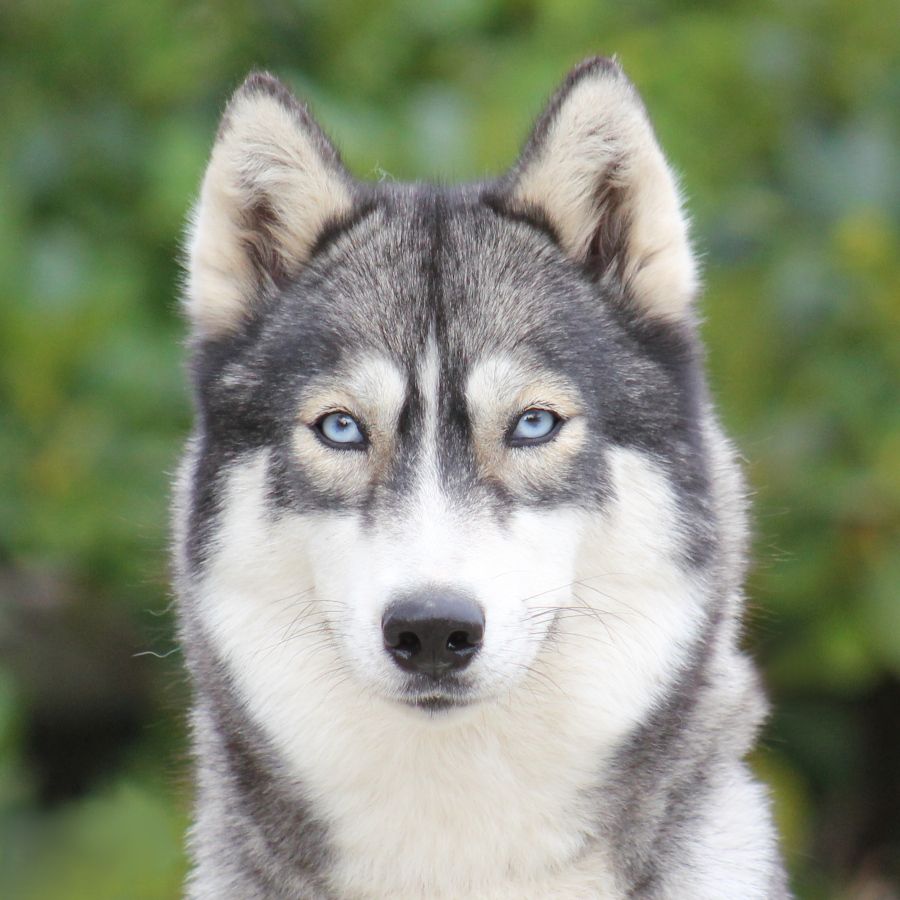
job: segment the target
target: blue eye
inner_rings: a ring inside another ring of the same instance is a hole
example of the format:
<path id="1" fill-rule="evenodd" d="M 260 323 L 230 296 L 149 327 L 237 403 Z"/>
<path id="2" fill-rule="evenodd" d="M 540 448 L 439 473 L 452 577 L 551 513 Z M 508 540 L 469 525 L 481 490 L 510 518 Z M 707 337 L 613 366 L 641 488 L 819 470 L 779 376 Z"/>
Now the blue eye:
<path id="1" fill-rule="evenodd" d="M 521 446 L 544 442 L 554 437 L 563 421 L 557 414 L 549 410 L 533 408 L 525 411 L 519 418 L 510 434 L 508 439 L 511 446 Z"/>
<path id="2" fill-rule="evenodd" d="M 326 415 L 317 422 L 315 427 L 327 444 L 343 449 L 364 449 L 367 443 L 366 438 L 360 426 L 352 416 L 344 412 L 335 412 Z"/>

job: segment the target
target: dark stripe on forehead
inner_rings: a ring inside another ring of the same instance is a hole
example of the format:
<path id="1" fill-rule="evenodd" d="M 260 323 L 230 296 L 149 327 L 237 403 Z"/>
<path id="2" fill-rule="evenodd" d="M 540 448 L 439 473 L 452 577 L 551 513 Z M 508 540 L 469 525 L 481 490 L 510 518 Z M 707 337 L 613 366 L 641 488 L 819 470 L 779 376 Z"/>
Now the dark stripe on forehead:
<path id="1" fill-rule="evenodd" d="M 442 194 L 438 200 L 434 222 L 432 262 L 436 308 L 434 322 L 439 365 L 437 408 L 438 466 L 442 484 L 451 492 L 467 493 L 476 486 L 477 478 L 465 390 L 469 370 L 475 361 L 459 340 L 458 320 L 465 314 L 465 307 L 475 298 L 462 295 L 454 278 L 448 276 L 460 270 L 469 260 L 455 258 L 454 251 L 459 244 L 448 235 L 452 227 L 460 228 L 460 222 L 452 222 L 454 198 L 460 207 L 460 199 L 451 194 Z"/>
<path id="2" fill-rule="evenodd" d="M 403 502 L 415 483 L 417 474 L 423 461 L 422 450 L 428 404 L 428 385 L 422 384 L 421 369 L 427 358 L 429 336 L 436 333 L 442 305 L 441 279 L 436 262 L 436 253 L 441 241 L 441 218 L 443 213 L 439 192 L 430 187 L 421 187 L 411 197 L 408 192 L 388 193 L 384 199 L 386 214 L 403 229 L 392 248 L 394 256 L 386 263 L 397 269 L 399 279 L 390 309 L 385 311 L 385 320 L 397 339 L 392 354 L 393 362 L 403 370 L 407 384 L 407 394 L 399 415 L 390 467 L 382 483 L 374 485 L 363 506 L 365 512 L 380 501 L 392 505 Z M 388 346 L 382 346 L 381 352 L 390 352 Z M 373 329 L 380 325 L 373 322 Z"/>
<path id="3" fill-rule="evenodd" d="M 420 188 L 413 197 L 401 197 L 412 240 L 402 248 L 407 257 L 407 265 L 417 269 L 423 296 L 406 298 L 407 303 L 396 311 L 396 325 L 408 334 L 403 359 L 399 361 L 407 375 L 409 391 L 398 425 L 397 444 L 389 478 L 384 486 L 401 504 L 416 482 L 422 466 L 427 465 L 426 452 L 435 452 L 438 478 L 442 487 L 450 493 L 470 489 L 476 480 L 464 391 L 467 363 L 453 328 L 454 322 L 461 314 L 467 298 L 448 294 L 448 267 L 459 267 L 462 262 L 447 255 L 456 197 L 429 186 Z M 432 407 L 435 418 L 434 448 L 427 445 L 432 439 L 428 426 Z M 424 314 L 417 318 L 416 307 Z M 436 360 L 429 356 L 433 350 Z"/>

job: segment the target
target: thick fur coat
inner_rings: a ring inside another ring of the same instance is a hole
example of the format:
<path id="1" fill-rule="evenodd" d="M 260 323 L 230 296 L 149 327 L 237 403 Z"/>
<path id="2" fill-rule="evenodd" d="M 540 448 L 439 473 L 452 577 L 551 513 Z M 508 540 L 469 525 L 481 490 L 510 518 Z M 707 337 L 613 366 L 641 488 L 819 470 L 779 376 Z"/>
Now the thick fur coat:
<path id="1" fill-rule="evenodd" d="M 188 894 L 192 898 L 575 900 L 780 900 L 788 896 L 766 795 L 743 763 L 766 709 L 753 668 L 739 646 L 746 536 L 744 491 L 733 451 L 721 433 L 707 394 L 693 308 L 698 278 L 677 188 L 635 89 L 614 62 L 592 58 L 575 69 L 552 99 L 512 170 L 497 181 L 460 187 L 357 182 L 302 104 L 270 75 L 253 74 L 232 98 L 219 129 L 190 230 L 185 308 L 190 321 L 196 424 L 182 467 L 176 498 L 176 564 L 182 639 L 194 685 L 193 728 L 198 784 Z M 454 671 L 408 667 L 416 633 L 389 640 L 386 621 L 408 598 L 435 606 L 461 596 L 481 623 L 442 646 Z"/>

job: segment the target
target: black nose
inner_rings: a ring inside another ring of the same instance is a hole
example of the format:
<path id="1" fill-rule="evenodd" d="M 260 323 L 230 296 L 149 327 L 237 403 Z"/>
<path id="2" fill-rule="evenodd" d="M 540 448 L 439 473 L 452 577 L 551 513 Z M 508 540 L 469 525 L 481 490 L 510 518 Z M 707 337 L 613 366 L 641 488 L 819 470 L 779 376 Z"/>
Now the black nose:
<path id="1" fill-rule="evenodd" d="M 402 669 L 437 679 L 451 672 L 463 669 L 477 652 L 483 639 L 485 623 L 484 615 L 478 604 L 466 594 L 449 591 L 435 591 L 404 597 L 390 606 L 384 616 L 382 626 L 385 649 Z"/>

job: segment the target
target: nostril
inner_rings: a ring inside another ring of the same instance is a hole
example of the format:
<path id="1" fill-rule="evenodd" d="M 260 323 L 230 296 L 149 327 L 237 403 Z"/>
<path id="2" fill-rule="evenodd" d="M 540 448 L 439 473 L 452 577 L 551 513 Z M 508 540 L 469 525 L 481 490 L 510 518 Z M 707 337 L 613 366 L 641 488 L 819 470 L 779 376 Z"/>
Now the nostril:
<path id="1" fill-rule="evenodd" d="M 480 639 L 474 639 L 467 631 L 455 631 L 449 635 L 447 642 L 447 648 L 452 652 L 456 653 L 474 649 L 480 643 Z"/>
<path id="2" fill-rule="evenodd" d="M 414 633 L 410 631 L 404 631 L 397 636 L 396 643 L 391 644 L 392 650 L 396 653 L 408 659 L 411 658 L 421 651 L 422 647 L 419 637 Z"/>

